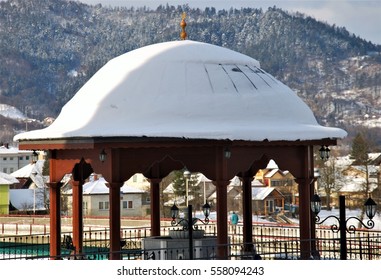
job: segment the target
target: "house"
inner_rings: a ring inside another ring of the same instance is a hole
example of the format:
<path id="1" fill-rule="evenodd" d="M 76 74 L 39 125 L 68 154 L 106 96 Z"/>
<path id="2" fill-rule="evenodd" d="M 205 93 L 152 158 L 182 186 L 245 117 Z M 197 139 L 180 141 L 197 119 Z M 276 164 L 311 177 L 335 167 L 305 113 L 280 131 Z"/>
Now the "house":
<path id="1" fill-rule="evenodd" d="M 274 160 L 270 160 L 266 168 L 264 169 L 260 169 L 254 178 L 268 187 L 272 187 L 276 188 L 280 192 L 281 192 L 285 199 L 285 203 L 290 204 L 298 204 L 298 185 L 295 181 L 294 177 L 289 171 L 285 170 L 284 171 L 280 170 Z"/>
<path id="2" fill-rule="evenodd" d="M 0 144 L 0 172 L 10 174 L 19 169 L 31 163 L 33 151 L 27 150 L 19 150 L 18 148 L 10 146 L 7 144 Z"/>
<path id="3" fill-rule="evenodd" d="M 354 165 L 354 159 L 349 155 L 333 158 L 326 162 L 326 167 L 330 164 L 334 164 L 335 170 L 335 181 L 330 198 L 329 202 L 331 206 L 338 207 L 339 205 L 339 196 L 343 194 L 346 198 L 346 206 L 353 208 L 362 207 L 369 193 L 378 203 L 380 188 L 378 187 L 380 184 L 380 173 L 381 153 L 369 153 L 368 157 L 369 160 L 368 165 Z M 317 184 L 319 195 L 322 197 L 326 197 L 326 191 L 322 186 L 325 184 L 320 179 Z"/>
<path id="4" fill-rule="evenodd" d="M 150 184 L 146 177 L 144 177 L 144 175 L 140 173 L 135 173 L 130 179 L 126 181 L 126 184 L 132 187 L 137 188 L 143 190 L 147 190 L 150 188 Z"/>
<path id="5" fill-rule="evenodd" d="M 37 160 L 36 162 L 30 163 L 19 169 L 11 173 L 11 175 L 18 179 L 19 183 L 14 186 L 15 189 L 29 189 L 38 188 L 42 189 L 47 187 L 46 184 L 49 181 L 48 176 L 45 176 L 41 173 L 43 173 L 43 168 L 45 161 L 46 160 Z"/>
<path id="6" fill-rule="evenodd" d="M 83 212 L 84 216 L 109 216 L 109 210 L 110 206 L 109 201 L 109 190 L 108 183 L 104 177 L 100 177 L 96 174 L 92 174 L 89 181 L 83 185 Z M 132 187 L 126 183 L 120 188 L 121 212 L 121 216 L 133 217 L 137 217 L 149 215 L 149 208 L 150 200 L 149 193 L 138 188 Z M 67 199 L 67 206 L 68 215 L 72 215 L 72 189 L 71 188 L 63 192 Z"/>
<path id="7" fill-rule="evenodd" d="M 273 187 L 252 187 L 252 206 L 253 212 L 257 215 L 262 215 L 267 216 L 277 212 L 281 209 L 284 209 L 285 199 L 280 191 Z"/>
<path id="8" fill-rule="evenodd" d="M 380 182 L 379 179 L 379 166 L 371 165 L 365 166 L 351 165 L 342 171 L 342 176 L 337 183 L 339 188 L 337 192 L 337 196 L 335 195 L 332 196 L 331 201 L 333 205 L 339 205 L 338 198 L 341 194 L 342 195 L 346 196 L 346 205 L 349 207 L 362 207 L 363 204 L 368 194 L 372 194 L 376 190 L 377 190 Z"/>
<path id="9" fill-rule="evenodd" d="M 10 196 L 9 189 L 10 191 L 10 186 L 19 182 L 15 177 L 6 173 L 0 172 L 0 215 L 7 215 L 9 214 L 10 202 Z"/>

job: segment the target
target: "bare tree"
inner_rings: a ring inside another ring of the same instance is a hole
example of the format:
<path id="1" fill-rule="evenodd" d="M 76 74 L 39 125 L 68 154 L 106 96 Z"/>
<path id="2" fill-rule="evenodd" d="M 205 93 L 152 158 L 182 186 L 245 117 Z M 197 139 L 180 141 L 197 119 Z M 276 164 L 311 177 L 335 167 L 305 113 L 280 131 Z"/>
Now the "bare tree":
<path id="1" fill-rule="evenodd" d="M 318 186 L 323 189 L 326 195 L 326 200 L 325 205 L 326 203 L 327 210 L 331 210 L 331 199 L 332 193 L 336 192 L 339 188 L 339 184 L 337 184 L 337 180 L 341 173 L 337 172 L 336 163 L 336 159 L 333 157 L 329 158 L 320 169 L 320 178 L 318 178 Z"/>
<path id="2" fill-rule="evenodd" d="M 351 158 L 354 159 L 353 165 L 359 166 L 364 172 L 365 182 L 361 185 L 361 190 L 363 194 L 362 196 L 364 201 L 368 197 L 372 190 L 371 188 L 370 175 L 370 169 L 371 159 L 369 158 L 370 146 L 366 138 L 359 132 L 353 140 L 351 154 Z M 362 207 L 359 219 L 363 220 L 365 216 L 365 207 Z M 362 225 L 359 221 L 358 227 L 362 227 Z"/>

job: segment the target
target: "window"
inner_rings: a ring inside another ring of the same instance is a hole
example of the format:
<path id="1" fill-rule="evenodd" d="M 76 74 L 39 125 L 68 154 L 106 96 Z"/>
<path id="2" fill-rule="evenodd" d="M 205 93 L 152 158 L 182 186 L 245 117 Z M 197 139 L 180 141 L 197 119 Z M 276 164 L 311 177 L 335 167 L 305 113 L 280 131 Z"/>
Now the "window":
<path id="1" fill-rule="evenodd" d="M 7 173 L 7 168 L 3 168 L 3 173 Z"/>
<path id="2" fill-rule="evenodd" d="M 29 158 L 31 157 L 27 156 L 26 155 L 25 160 L 29 160 Z"/>
<path id="3" fill-rule="evenodd" d="M 20 155 L 19 160 L 22 161 L 23 159 L 22 155 L 21 157 Z"/>
<path id="4" fill-rule="evenodd" d="M 271 186 L 276 187 L 282 186 L 282 185 L 281 181 L 277 180 L 271 180 Z"/>
<path id="5" fill-rule="evenodd" d="M 13 173 L 14 172 L 14 168 L 10 168 L 10 173 Z"/>
<path id="6" fill-rule="evenodd" d="M 13 160 L 15 158 L 11 157 L 10 156 L 10 160 Z"/>
<path id="7" fill-rule="evenodd" d="M 7 157 L 3 157 L 3 160 L 6 161 L 7 159 Z"/>
<path id="8" fill-rule="evenodd" d="M 105 202 L 99 202 L 99 210 L 108 210 L 109 208 L 109 202 L 107 201 Z"/>
<path id="9" fill-rule="evenodd" d="M 286 180 L 271 180 L 271 186 L 275 187 L 292 186 L 293 182 L 293 180 L 289 180 L 290 179 Z"/>
<path id="10" fill-rule="evenodd" d="M 132 209 L 133 207 L 133 201 L 123 201 L 123 209 Z"/>

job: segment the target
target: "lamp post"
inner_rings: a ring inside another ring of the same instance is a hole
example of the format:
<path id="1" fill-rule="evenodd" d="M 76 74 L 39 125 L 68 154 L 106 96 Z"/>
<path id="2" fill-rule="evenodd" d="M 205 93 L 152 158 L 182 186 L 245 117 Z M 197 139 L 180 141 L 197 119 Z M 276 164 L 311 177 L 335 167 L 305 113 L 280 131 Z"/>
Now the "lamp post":
<path id="1" fill-rule="evenodd" d="M 315 216 L 315 224 L 321 224 L 330 218 L 333 218 L 337 220 L 339 224 L 339 227 L 335 224 L 331 225 L 331 230 L 334 232 L 340 232 L 340 260 L 347 260 L 346 232 L 350 233 L 354 233 L 356 230 L 355 226 L 351 225 L 348 226 L 347 224 L 349 220 L 354 219 L 360 222 L 365 228 L 370 229 L 374 228 L 374 221 L 372 220 L 375 215 L 376 211 L 377 205 L 372 198 L 368 198 L 364 205 L 365 207 L 366 214 L 369 219 L 366 224 L 356 217 L 352 217 L 346 218 L 345 205 L 345 196 L 339 196 L 339 217 L 331 215 L 320 221 L 320 217 L 318 215 L 321 209 L 321 199 L 316 193 L 311 200 L 311 209 Z"/>
<path id="2" fill-rule="evenodd" d="M 33 149 L 32 158 L 32 163 L 35 164 L 38 160 L 38 153 L 34 150 Z"/>
<path id="3" fill-rule="evenodd" d="M 99 155 L 99 159 L 102 163 L 106 160 L 107 154 L 105 151 L 105 149 L 102 149 L 102 150 Z"/>
<path id="4" fill-rule="evenodd" d="M 171 208 L 171 216 L 172 218 L 171 225 L 174 226 L 182 225 L 184 231 L 188 231 L 189 245 L 189 259 L 193 261 L 193 229 L 197 230 L 197 225 L 195 224 L 199 221 L 203 224 L 205 225 L 209 223 L 210 208 L 211 208 L 209 204 L 206 202 L 203 207 L 203 211 L 205 218 L 204 220 L 195 217 L 194 219 L 192 216 L 192 205 L 188 205 L 187 209 L 188 211 L 188 217 L 186 218 L 177 219 L 177 218 L 179 214 L 179 208 L 174 204 Z"/>
<path id="5" fill-rule="evenodd" d="M 185 178 L 185 197 L 186 207 L 188 207 L 189 203 L 189 180 L 191 177 L 191 172 L 187 170 L 186 169 L 183 173 L 183 177 Z"/>
<path id="6" fill-rule="evenodd" d="M 328 146 L 321 146 L 320 150 L 319 148 L 319 153 L 322 160 L 324 160 L 324 161 L 329 159 L 330 153 L 330 148 L 329 150 Z"/>

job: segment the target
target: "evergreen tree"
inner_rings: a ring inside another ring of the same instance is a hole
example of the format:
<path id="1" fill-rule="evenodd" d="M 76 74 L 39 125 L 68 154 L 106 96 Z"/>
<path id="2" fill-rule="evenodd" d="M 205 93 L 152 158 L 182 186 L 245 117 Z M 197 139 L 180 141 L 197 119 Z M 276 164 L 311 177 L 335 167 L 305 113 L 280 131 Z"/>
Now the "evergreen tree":
<path id="1" fill-rule="evenodd" d="M 352 143 L 351 158 L 354 159 L 354 165 L 367 165 L 369 160 L 368 153 L 369 151 L 369 147 L 368 143 L 361 133 L 358 133 L 355 137 Z"/>
<path id="2" fill-rule="evenodd" d="M 173 172 L 174 178 L 172 183 L 174 189 L 174 193 L 176 197 L 181 198 L 186 196 L 186 180 L 183 175 L 184 171 L 185 170 L 178 170 Z M 200 188 L 197 184 L 197 178 L 196 174 L 191 174 L 191 176 L 188 182 L 188 197 L 190 202 L 193 199 L 197 198 L 200 190 Z M 191 202 L 188 204 L 192 204 Z"/>

